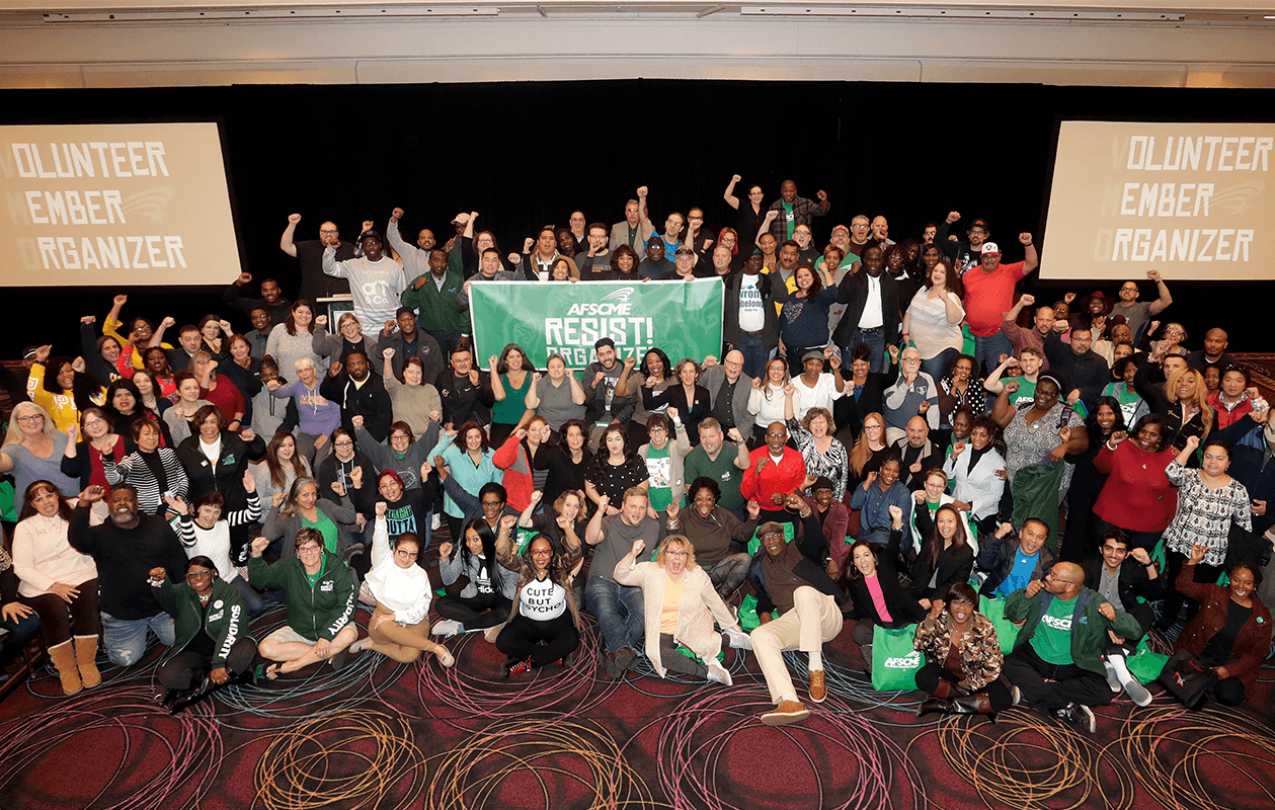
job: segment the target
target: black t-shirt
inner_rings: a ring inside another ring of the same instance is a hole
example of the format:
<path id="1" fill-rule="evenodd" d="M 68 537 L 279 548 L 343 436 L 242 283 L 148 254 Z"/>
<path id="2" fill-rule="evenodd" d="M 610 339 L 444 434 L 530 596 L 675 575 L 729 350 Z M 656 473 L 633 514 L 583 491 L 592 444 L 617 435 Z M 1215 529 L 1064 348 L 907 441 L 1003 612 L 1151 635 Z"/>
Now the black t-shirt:
<path id="1" fill-rule="evenodd" d="M 319 239 L 294 242 L 300 267 L 300 279 L 298 296 L 313 303 L 319 298 L 324 298 L 350 293 L 348 280 L 324 275 L 322 265 L 322 257 L 326 247 Z M 345 261 L 355 257 L 354 246 L 342 241 L 336 251 L 335 257 L 336 261 Z"/>

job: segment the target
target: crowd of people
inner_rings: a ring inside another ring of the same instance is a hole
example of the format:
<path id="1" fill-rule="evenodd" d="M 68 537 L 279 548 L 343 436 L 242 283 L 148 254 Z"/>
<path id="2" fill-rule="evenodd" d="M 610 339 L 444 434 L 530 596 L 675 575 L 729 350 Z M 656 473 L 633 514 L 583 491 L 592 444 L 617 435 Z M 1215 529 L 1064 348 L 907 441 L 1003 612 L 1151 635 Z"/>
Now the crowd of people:
<path id="1" fill-rule="evenodd" d="M 1268 407 L 1217 327 L 1192 351 L 1182 325 L 1162 319 L 1174 300 L 1159 273 L 1118 288 L 1041 304 L 1017 288 L 1041 261 L 1030 232 L 1011 235 L 1025 260 L 1006 264 L 987 222 L 952 213 L 895 242 L 886 217 L 853 216 L 816 246 L 811 222 L 832 212 L 826 192 L 805 199 L 789 180 L 772 203 L 756 185 L 740 200 L 735 175 L 723 195 L 738 221 L 710 230 L 700 208 L 668 213 L 657 230 L 642 187 L 613 226 L 575 212 L 504 254 L 475 211 L 458 215 L 444 241 L 424 227 L 407 243 L 397 207 L 381 233 L 368 221 L 352 244 L 328 221 L 311 241 L 298 238 L 299 214 L 290 215 L 280 248 L 300 263 L 295 299 L 275 280 L 240 274 L 198 323 L 125 313 L 127 295 L 80 321 L 79 356 L 54 355 L 52 343 L 27 349 L 0 458 L 13 483 L 14 518 L 0 563 L 7 650 L 40 633 L 67 695 L 99 685 L 98 640 L 116 666 L 140 662 L 152 634 L 163 647 L 156 700 L 174 712 L 227 683 L 331 665 L 359 653 L 456 666 L 446 640 L 479 631 L 504 654 L 507 677 L 574 662 L 589 612 L 600 633 L 598 666 L 615 679 L 637 666 L 731 685 L 725 650 L 754 650 L 775 706 L 760 721 L 776 726 L 809 716 L 781 653 L 805 653 L 809 703 L 827 698 L 823 649 L 849 624 L 869 670 L 880 666 L 880 640 L 905 630 L 924 659 L 914 682 L 931 696 L 921 710 L 987 715 L 1021 703 L 1093 732 L 1095 707 L 1124 690 L 1141 706 L 1152 698 L 1127 665 L 1142 639 L 1158 631 L 1210 673 L 1210 695 L 1231 706 L 1251 698 L 1271 641 L 1270 613 L 1261 598 L 1275 438 Z M 560 354 L 537 358 L 515 343 L 476 357 L 467 319 L 472 284 L 488 282 L 676 281 L 718 277 L 726 293 L 721 353 L 681 358 L 598 339 L 590 366 L 573 370 Z M 287 624 L 257 640 L 252 620 L 282 602 Z M 332 314 L 315 300 L 346 291 L 352 308 Z M 354 620 L 360 602 L 370 615 L 365 633 Z"/>

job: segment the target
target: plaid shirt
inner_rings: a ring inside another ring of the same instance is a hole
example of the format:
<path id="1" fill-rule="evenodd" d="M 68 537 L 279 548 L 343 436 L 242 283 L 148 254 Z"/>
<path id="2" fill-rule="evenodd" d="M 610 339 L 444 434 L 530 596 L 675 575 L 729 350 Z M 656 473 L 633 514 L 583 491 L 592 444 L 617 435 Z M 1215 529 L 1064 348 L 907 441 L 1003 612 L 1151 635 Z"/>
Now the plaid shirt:
<path id="1" fill-rule="evenodd" d="M 797 225 L 804 224 L 809 225 L 814 217 L 823 216 L 827 213 L 819 202 L 804 198 L 798 197 L 793 201 L 794 229 Z M 771 222 L 770 231 L 780 245 L 787 239 L 787 225 L 782 198 L 773 202 L 768 209 L 778 212 L 778 216 Z"/>

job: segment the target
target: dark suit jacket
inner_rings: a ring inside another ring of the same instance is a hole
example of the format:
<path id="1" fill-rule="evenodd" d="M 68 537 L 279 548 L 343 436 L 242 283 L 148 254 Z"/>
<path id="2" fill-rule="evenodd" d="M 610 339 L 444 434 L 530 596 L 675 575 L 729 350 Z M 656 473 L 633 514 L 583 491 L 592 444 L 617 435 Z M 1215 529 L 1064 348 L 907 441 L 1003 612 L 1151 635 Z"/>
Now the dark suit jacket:
<path id="1" fill-rule="evenodd" d="M 839 286 L 838 303 L 848 306 L 834 332 L 833 338 L 836 345 L 844 347 L 854 333 L 862 316 L 867 299 L 869 286 L 866 269 L 851 275 L 846 275 Z M 881 303 L 885 346 L 897 344 L 901 325 L 900 302 L 898 285 L 888 273 L 881 272 Z"/>

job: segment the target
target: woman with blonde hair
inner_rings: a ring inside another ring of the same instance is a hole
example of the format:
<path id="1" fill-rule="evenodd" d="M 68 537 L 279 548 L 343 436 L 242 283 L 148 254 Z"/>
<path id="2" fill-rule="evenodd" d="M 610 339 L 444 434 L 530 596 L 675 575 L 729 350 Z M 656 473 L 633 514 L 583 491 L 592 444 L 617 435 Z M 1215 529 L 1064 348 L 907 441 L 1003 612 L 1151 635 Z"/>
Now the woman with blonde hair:
<path id="1" fill-rule="evenodd" d="M 4 441 L 0 449 L 0 473 L 11 473 L 14 478 L 14 510 L 22 512 L 25 491 L 34 481 L 43 480 L 51 482 L 64 496 L 78 495 L 78 479 L 61 473 L 61 465 L 69 440 L 67 435 L 57 430 L 53 420 L 44 408 L 32 402 L 19 402 L 13 409 Z"/>
<path id="2" fill-rule="evenodd" d="M 353 312 L 347 311 L 339 314 L 336 333 L 330 335 L 326 333 L 327 316 L 318 316 L 315 320 L 316 325 L 326 329 L 314 331 L 311 345 L 314 353 L 333 362 L 345 363 L 346 357 L 351 351 L 362 351 L 370 358 L 377 356 L 375 339 L 362 333 L 363 325 Z"/>
<path id="3" fill-rule="evenodd" d="M 1202 374 L 1194 369 L 1186 368 L 1173 373 L 1165 383 L 1164 394 L 1171 407 L 1165 415 L 1165 432 L 1170 446 L 1180 451 L 1186 447 L 1188 438 L 1194 437 L 1203 442 L 1208 436 L 1215 422 L 1214 409 L 1206 402 L 1209 394 Z M 1196 466 L 1195 460 L 1191 459 L 1191 466 Z"/>
<path id="4" fill-rule="evenodd" d="M 742 629 L 714 587 L 708 574 L 696 564 L 693 543 L 683 535 L 673 533 L 660 542 L 655 562 L 637 562 L 646 544 L 640 538 L 635 540 L 629 553 L 617 563 L 614 574 L 617 583 L 627 586 L 636 586 L 642 589 L 645 613 L 645 652 L 653 668 L 663 678 L 671 670 L 731 686 L 731 676 L 718 660 L 723 644 L 722 634 L 713 630 L 714 619 L 723 628 L 732 646 L 743 646 L 748 643 Z M 699 660 L 687 657 L 677 652 L 679 644 L 688 648 Z"/>
<path id="5" fill-rule="evenodd" d="M 862 481 L 869 473 L 879 470 L 883 458 L 888 450 L 888 445 L 885 440 L 885 420 L 880 412 L 872 412 L 863 417 L 862 427 L 857 440 L 849 453 L 848 464 L 852 482 Z"/>

